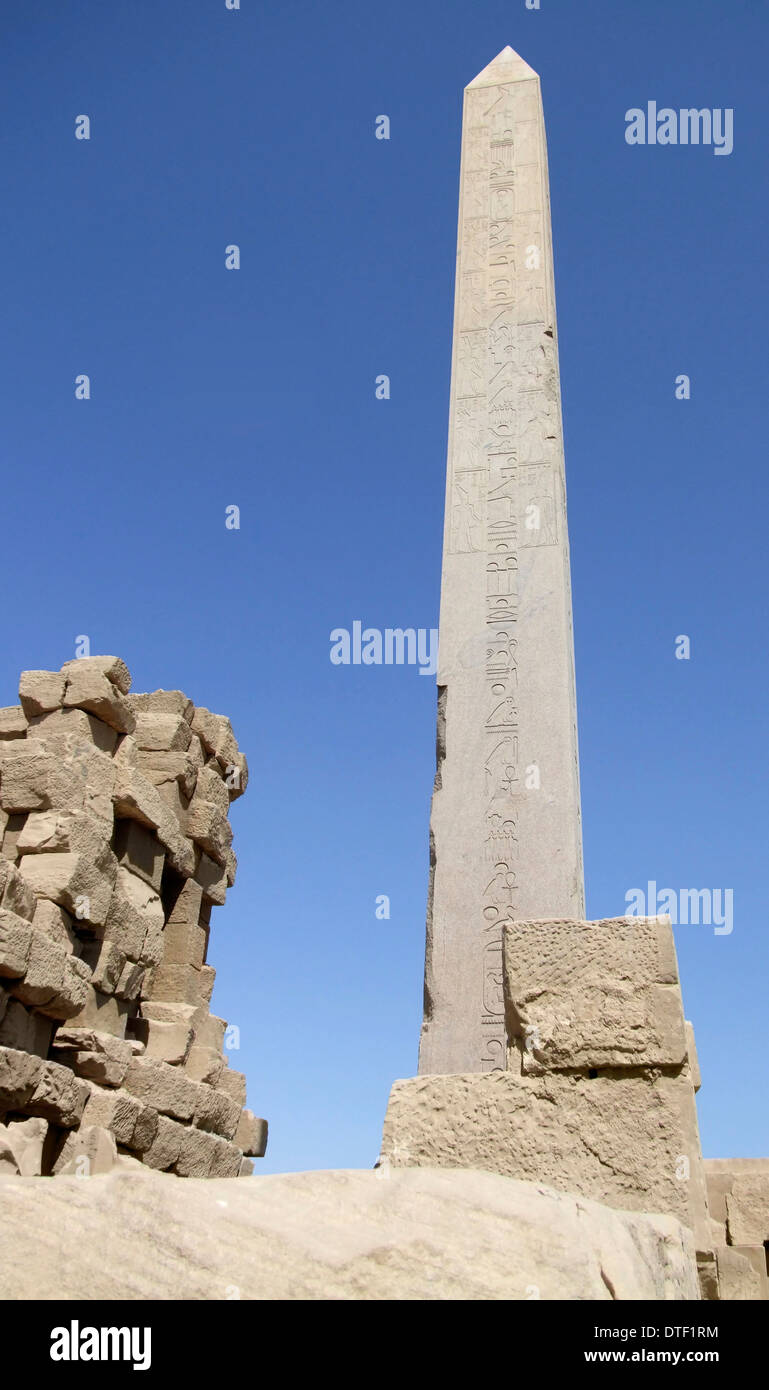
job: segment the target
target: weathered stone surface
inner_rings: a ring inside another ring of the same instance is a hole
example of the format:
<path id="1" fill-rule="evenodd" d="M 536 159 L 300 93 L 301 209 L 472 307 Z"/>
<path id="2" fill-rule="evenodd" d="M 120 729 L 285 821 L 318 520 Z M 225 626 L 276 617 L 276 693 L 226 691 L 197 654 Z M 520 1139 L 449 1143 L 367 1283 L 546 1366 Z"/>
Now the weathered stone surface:
<path id="1" fill-rule="evenodd" d="M 248 1156 L 259 1157 L 263 1156 L 266 1151 L 268 1135 L 268 1128 L 267 1121 L 256 1116 L 251 1110 L 243 1109 L 234 1137 L 236 1145 Z"/>
<path id="2" fill-rule="evenodd" d="M 142 824 L 156 830 L 158 837 L 167 849 L 170 863 L 180 873 L 187 877 L 194 873 L 195 857 L 193 849 L 180 830 L 174 814 L 166 804 L 155 786 L 135 768 L 125 764 L 116 764 L 116 776 L 114 792 L 115 814 L 120 817 L 138 820 Z"/>
<path id="3" fill-rule="evenodd" d="M 72 1128 L 79 1123 L 89 1094 L 88 1085 L 74 1076 L 71 1070 L 55 1062 L 43 1062 L 36 1086 L 30 1098 L 23 1107 L 26 1113 L 42 1117 L 63 1128 Z"/>
<path id="4" fill-rule="evenodd" d="M 215 1084 L 217 1089 L 221 1090 L 237 1103 L 241 1109 L 246 1106 L 247 1088 L 245 1075 L 225 1065 L 221 1070 Z"/>
<path id="5" fill-rule="evenodd" d="M 153 1002 L 158 1001 L 177 1002 L 192 1005 L 199 1003 L 202 997 L 202 987 L 201 970 L 190 966 L 178 964 L 166 964 L 164 960 L 155 971 L 150 997 Z"/>
<path id="6" fill-rule="evenodd" d="M 0 741 L 13 741 L 25 738 L 27 731 L 27 723 L 22 708 L 18 705 L 8 707 L 0 707 Z"/>
<path id="7" fill-rule="evenodd" d="M 35 893 L 15 866 L 0 856 L 0 904 L 2 908 L 29 921 L 33 918 L 36 902 Z"/>
<path id="8" fill-rule="evenodd" d="M 55 710 L 63 704 L 65 678 L 61 673 L 41 670 L 31 670 L 20 673 L 19 696 L 22 709 L 27 719 Z"/>
<path id="9" fill-rule="evenodd" d="M 144 1153 L 143 1160 L 151 1168 L 159 1170 L 169 1170 L 177 1161 L 180 1154 L 183 1137 L 188 1128 L 164 1115 L 159 1115 L 157 1133 L 152 1145 Z"/>
<path id="10" fill-rule="evenodd" d="M 81 811 L 47 810 L 29 814 L 17 840 L 17 854 L 69 852 L 82 854 L 95 859 L 109 846 L 110 826 L 102 819 Z"/>
<path id="11" fill-rule="evenodd" d="M 54 1025 L 53 1020 L 29 1008 L 17 999 L 7 996 L 8 1003 L 0 1015 L 0 1046 L 28 1052 L 43 1058 L 47 1057 Z"/>
<path id="12" fill-rule="evenodd" d="M 6 812 L 26 812 L 39 809 L 49 804 L 49 781 L 55 766 L 53 756 L 36 742 L 18 741 L 0 744 L 0 803 Z"/>
<path id="13" fill-rule="evenodd" d="M 137 765 L 140 772 L 159 789 L 170 783 L 176 784 L 187 799 L 192 796 L 197 780 L 199 764 L 186 752 L 140 751 L 137 756 Z"/>
<path id="14" fill-rule="evenodd" d="M 201 852 L 194 875 L 195 881 L 201 885 L 204 896 L 215 904 L 222 905 L 226 899 L 227 880 L 226 871 L 208 855 L 204 852 Z"/>
<path id="15" fill-rule="evenodd" d="M 537 1296 L 543 1300 L 697 1300 L 698 1294 L 691 1238 L 672 1218 L 619 1212 L 533 1184 L 482 1173 L 421 1170 L 381 1172 L 319 1172 L 254 1178 L 248 1182 L 225 1180 L 176 1182 L 160 1172 L 117 1169 L 94 1182 L 64 1176 L 51 1183 L 32 1183 L 10 1176 L 3 1182 L 3 1240 L 7 1258 L 0 1262 L 0 1297 L 18 1299 L 58 1299 L 64 1287 L 71 1299 L 207 1300 L 224 1298 L 234 1282 L 242 1300 L 523 1301 Z M 196 1141 L 213 1139 L 200 1131 L 190 1131 Z"/>
<path id="16" fill-rule="evenodd" d="M 701 1087 L 701 1077 L 698 1060 L 694 1030 L 692 1023 L 685 1019 L 685 1024 L 687 1044 L 687 1053 L 692 1079 L 693 1086 L 696 1093 Z"/>
<path id="17" fill-rule="evenodd" d="M 65 852 L 25 854 L 20 861 L 20 869 L 25 879 L 38 897 L 49 898 L 70 912 L 76 920 L 99 926 L 105 925 L 116 875 L 117 863 L 110 849 L 106 847 L 93 859 L 83 854 Z"/>
<path id="18" fill-rule="evenodd" d="M 156 835 L 133 820 L 118 820 L 115 827 L 114 850 L 120 865 L 142 878 L 158 893 L 162 878 L 165 855 L 164 849 Z"/>
<path id="19" fill-rule="evenodd" d="M 93 669 L 84 669 L 84 660 L 69 664 L 67 682 L 63 700 L 63 708 L 75 707 L 86 710 L 120 733 L 132 733 L 135 727 L 135 716 L 127 700 L 106 676 Z"/>
<path id="20" fill-rule="evenodd" d="M 105 676 L 117 689 L 122 695 L 128 695 L 131 685 L 131 678 L 130 673 L 124 661 L 120 657 L 95 655 L 96 656 L 76 658 L 66 662 L 61 669 L 62 673 L 68 681 L 84 673 L 92 673 Z"/>
<path id="21" fill-rule="evenodd" d="M 68 955 L 62 947 L 43 933 L 31 928 L 29 957 L 24 978 L 15 982 L 12 991 L 21 1002 L 32 1007 L 45 1006 L 61 993 L 64 982 L 64 970 Z"/>
<path id="22" fill-rule="evenodd" d="M 69 1021 L 73 1026 L 91 1028 L 123 1038 L 125 1034 L 129 1005 L 113 996 L 103 994 L 89 985 L 87 988 L 85 1001 L 78 1013 L 70 1017 Z"/>
<path id="23" fill-rule="evenodd" d="M 185 1128 L 181 1143 L 179 1156 L 174 1167 L 175 1172 L 179 1177 L 198 1178 L 207 1178 L 210 1173 L 217 1147 L 215 1136 L 197 1128 Z"/>
<path id="24" fill-rule="evenodd" d="M 135 693 L 131 695 L 130 702 L 137 715 L 147 713 L 169 716 L 174 715 L 182 718 L 189 723 L 194 713 L 194 704 L 182 691 L 168 691 L 160 689 L 153 692 L 141 693 Z"/>
<path id="25" fill-rule="evenodd" d="M 116 730 L 85 710 L 74 708 L 61 708 L 42 715 L 31 716 L 29 722 L 28 739 L 41 742 L 53 748 L 72 754 L 79 744 L 90 744 L 106 755 L 113 755 L 119 736 Z"/>
<path id="26" fill-rule="evenodd" d="M 127 1091 L 159 1112 L 180 1120 L 191 1120 L 197 1106 L 200 1087 L 194 1083 L 178 1068 L 165 1063 L 140 1058 L 133 1061 L 128 1070 L 125 1085 Z"/>
<path id="27" fill-rule="evenodd" d="M 212 803 L 204 801 L 196 795 L 191 802 L 187 816 L 187 834 L 221 865 L 226 865 L 226 856 L 232 841 L 232 829 L 226 816 Z"/>
<path id="28" fill-rule="evenodd" d="M 192 1019 L 195 1012 L 194 1006 L 172 1003 L 142 1001 L 142 1017 L 133 1020 L 134 1035 L 145 1043 L 146 1058 L 164 1061 L 172 1065 L 183 1065 L 188 1057 L 193 1039 Z"/>
<path id="29" fill-rule="evenodd" d="M 220 1079 L 225 1069 L 225 1064 L 221 1052 L 212 1047 L 193 1044 L 184 1063 L 185 1072 L 191 1080 L 202 1082 L 220 1088 Z"/>
<path id="30" fill-rule="evenodd" d="M 762 1279 L 749 1258 L 743 1252 L 724 1246 L 719 1246 L 716 1251 L 719 1291 L 721 1301 L 751 1301 L 762 1300 L 765 1296 Z"/>
<path id="31" fill-rule="evenodd" d="M 53 1174 L 59 1176 L 76 1176 L 82 1178 L 108 1173 L 117 1165 L 117 1148 L 114 1135 L 110 1130 L 96 1125 L 86 1125 L 68 1135 L 53 1166 Z"/>
<path id="32" fill-rule="evenodd" d="M 191 742 L 191 730 L 189 724 L 183 715 L 170 712 L 148 711 L 141 711 L 136 714 L 136 725 L 134 736 L 138 750 L 168 752 L 186 752 Z"/>
<path id="33" fill-rule="evenodd" d="M 550 920 L 506 922 L 503 928 L 504 995 L 510 1032 L 518 1042 L 509 1064 L 512 1068 L 522 1063 L 524 1071 L 614 1067 L 681 1066 L 686 1058 L 687 1044 L 672 930 L 668 918 L 625 918 L 590 922 Z"/>
<path id="34" fill-rule="evenodd" d="M 71 954 L 81 946 L 71 917 L 65 910 L 49 900 L 41 898 L 36 900 L 32 922 L 35 929 L 47 935 L 68 953 Z"/>
<path id="35" fill-rule="evenodd" d="M 232 1179 L 239 1176 L 240 1167 L 243 1160 L 243 1154 L 236 1145 L 224 1139 L 217 1137 L 217 1142 L 213 1154 L 209 1175 L 211 1179 L 222 1178 Z"/>
<path id="36" fill-rule="evenodd" d="M 34 1092 L 42 1073 L 44 1063 L 40 1058 L 19 1050 L 0 1047 L 0 1113 L 25 1109 Z"/>
<path id="37" fill-rule="evenodd" d="M 145 943 L 148 932 L 153 932 L 153 942 L 163 929 L 164 918 L 161 900 L 157 892 L 142 879 L 122 866 L 118 866 L 105 926 L 105 935 L 118 946 L 129 959 L 138 961 L 143 958 Z"/>
<path id="38" fill-rule="evenodd" d="M 40 1176 L 42 1171 L 43 1149 L 48 1130 L 48 1122 L 41 1118 L 29 1118 L 24 1120 L 16 1119 L 10 1120 L 3 1130 L 3 1136 L 9 1144 L 17 1164 L 19 1173 L 26 1177 Z"/>
<path id="39" fill-rule="evenodd" d="M 92 1086 L 84 1109 L 82 1121 L 84 1126 L 94 1126 L 106 1128 L 114 1137 L 117 1143 L 132 1147 L 135 1132 L 145 1106 L 135 1097 L 122 1089 L 105 1090 L 97 1086 Z"/>
<path id="40" fill-rule="evenodd" d="M 736 1246 L 762 1246 L 769 1241 L 769 1161 L 763 1171 L 735 1173 L 730 1188 L 725 1197 L 727 1227 L 730 1244 Z"/>
<path id="41" fill-rule="evenodd" d="M 122 1086 L 134 1054 L 130 1043 L 94 1029 L 65 1027 L 59 1029 L 54 1044 L 54 1050 L 57 1060 L 68 1066 L 79 1076 L 107 1087 L 116 1088 Z"/>
<path id="42" fill-rule="evenodd" d="M 202 1084 L 198 1088 L 197 1100 L 193 1117 L 193 1125 L 201 1129 L 218 1134 L 228 1140 L 235 1138 L 236 1132 L 240 1133 L 241 1121 L 241 1111 L 239 1105 L 222 1092 Z M 244 1145 L 239 1145 L 245 1153 Z"/>
<path id="43" fill-rule="evenodd" d="M 702 1171 L 699 1146 L 687 1128 L 686 1108 L 694 1103 L 690 1079 L 651 1072 L 641 1078 L 607 1070 L 595 1077 L 555 1073 L 523 1077 L 510 1072 L 448 1076 L 422 1076 L 393 1084 L 385 1122 L 381 1153 L 394 1165 L 483 1169 L 523 1180 L 548 1182 L 561 1191 L 571 1191 L 626 1210 L 667 1212 L 693 1228 L 701 1226 L 703 1201 L 697 1175 Z"/>
<path id="44" fill-rule="evenodd" d="M 32 938 L 32 928 L 26 920 L 13 912 L 0 908 L 0 977 L 7 980 L 18 979 L 25 975 L 29 961 Z"/>

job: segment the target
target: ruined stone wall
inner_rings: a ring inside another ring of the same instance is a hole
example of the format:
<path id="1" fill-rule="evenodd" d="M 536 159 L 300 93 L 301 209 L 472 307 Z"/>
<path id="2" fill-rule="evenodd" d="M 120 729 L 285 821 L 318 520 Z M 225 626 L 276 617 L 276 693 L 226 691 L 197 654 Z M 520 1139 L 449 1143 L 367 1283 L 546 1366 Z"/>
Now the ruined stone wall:
<path id="1" fill-rule="evenodd" d="M 18 705 L 0 710 L 0 1167 L 29 1174 L 101 1171 L 124 1155 L 182 1176 L 234 1176 L 254 1170 L 249 1158 L 265 1152 L 267 1125 L 246 1108 L 246 1081 L 222 1053 L 226 1023 L 208 1010 L 215 972 L 207 962 L 212 906 L 223 904 L 236 872 L 228 805 L 245 790 L 248 773 L 228 719 L 196 706 L 178 690 L 132 695 L 130 673 L 119 657 L 70 660 L 59 672 L 22 672 Z"/>

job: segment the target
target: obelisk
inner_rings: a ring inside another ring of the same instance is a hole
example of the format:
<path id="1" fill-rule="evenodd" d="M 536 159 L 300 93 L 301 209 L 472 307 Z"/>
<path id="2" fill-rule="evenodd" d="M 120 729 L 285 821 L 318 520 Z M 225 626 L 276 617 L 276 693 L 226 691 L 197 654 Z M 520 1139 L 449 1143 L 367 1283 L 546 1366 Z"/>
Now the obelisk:
<path id="1" fill-rule="evenodd" d="M 466 87 L 464 103 L 438 674 L 438 764 L 431 816 L 431 881 L 428 907 L 424 1018 L 420 1047 L 419 1073 L 462 1073 L 504 1069 L 506 1054 L 502 986 L 502 923 L 512 918 L 585 918 L 570 579 L 546 143 L 539 76 L 508 46 Z"/>

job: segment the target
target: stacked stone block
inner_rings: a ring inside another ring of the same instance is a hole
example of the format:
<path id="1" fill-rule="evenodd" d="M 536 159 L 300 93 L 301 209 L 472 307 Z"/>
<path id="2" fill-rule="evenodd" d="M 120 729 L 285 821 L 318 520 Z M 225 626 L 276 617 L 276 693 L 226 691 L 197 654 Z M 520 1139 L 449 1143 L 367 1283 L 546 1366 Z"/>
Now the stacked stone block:
<path id="1" fill-rule="evenodd" d="M 185 1176 L 233 1176 L 254 1170 L 250 1159 L 265 1152 L 267 1125 L 246 1108 L 246 1078 L 230 1068 L 222 1047 L 227 1023 L 209 1013 L 215 972 L 207 962 L 212 907 L 223 903 L 237 871 L 227 810 L 245 789 L 249 770 L 227 719 L 198 706 L 177 690 L 132 695 L 130 673 L 119 657 L 89 657 L 67 662 L 60 672 L 28 671 L 21 675 L 18 706 L 0 710 L 0 1168 L 42 1174 L 105 1169 L 122 1153 L 152 1167 Z"/>
<path id="2" fill-rule="evenodd" d="M 715 1249 L 719 1295 L 722 1300 L 733 1301 L 751 1300 L 766 1301 L 769 1297 L 769 1159 L 763 1158 L 705 1159 L 705 1170 Z"/>

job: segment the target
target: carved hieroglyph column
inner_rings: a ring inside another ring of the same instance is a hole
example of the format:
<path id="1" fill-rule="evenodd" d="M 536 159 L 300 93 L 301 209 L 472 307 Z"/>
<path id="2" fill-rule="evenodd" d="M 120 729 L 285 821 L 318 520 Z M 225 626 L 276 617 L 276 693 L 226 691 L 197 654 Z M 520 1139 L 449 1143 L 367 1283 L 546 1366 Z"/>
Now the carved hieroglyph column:
<path id="1" fill-rule="evenodd" d="M 505 1067 L 501 925 L 506 918 L 584 918 L 584 905 L 570 581 L 546 145 L 539 77 L 509 46 L 465 90 L 439 651 L 438 767 L 431 819 L 432 872 L 428 910 L 424 1016 L 419 1067 L 421 1074 L 486 1071 Z"/>

